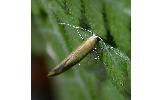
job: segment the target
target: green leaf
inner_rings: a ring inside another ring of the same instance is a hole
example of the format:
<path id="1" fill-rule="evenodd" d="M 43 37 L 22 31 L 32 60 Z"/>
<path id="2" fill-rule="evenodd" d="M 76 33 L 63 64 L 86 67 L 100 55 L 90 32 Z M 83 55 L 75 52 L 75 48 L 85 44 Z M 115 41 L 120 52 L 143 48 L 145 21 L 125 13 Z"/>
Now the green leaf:
<path id="1" fill-rule="evenodd" d="M 112 47 L 112 46 L 104 44 L 105 43 L 101 43 L 101 46 L 102 44 L 104 49 L 103 54 L 103 59 L 104 65 L 105 63 L 107 67 L 106 70 L 107 68 L 108 77 L 109 79 L 116 88 L 124 95 L 129 97 L 131 95 L 130 92 L 131 91 L 130 88 L 131 88 L 130 85 L 130 80 L 131 82 L 130 76 L 131 78 L 130 73 L 130 60 L 124 53 L 117 49 Z"/>
<path id="2" fill-rule="evenodd" d="M 107 6 L 105 6 L 106 11 L 105 11 L 106 13 L 109 26 L 108 28 L 110 29 L 111 34 L 113 37 L 115 41 L 115 42 L 120 49 L 124 51 L 128 54 L 129 57 L 130 55 L 130 48 L 131 46 L 130 41 L 131 37 L 130 30 L 130 8 L 124 6 L 123 2 L 118 0 L 104 0 L 105 2 L 103 3 Z"/>
<path id="3" fill-rule="evenodd" d="M 85 30 L 90 30 L 97 34 L 101 39 L 96 45 L 97 51 L 95 52 L 93 51 L 86 56 L 80 63 L 62 74 L 52 79 L 53 81 L 58 83 L 57 89 L 61 100 L 131 100 L 131 74 L 130 55 L 131 51 L 130 44 L 131 35 L 130 30 L 130 0 L 72 0 L 40 0 L 42 1 L 32 0 L 32 22 L 35 25 L 31 27 L 36 31 L 32 31 L 32 52 L 36 54 L 39 49 L 45 51 L 48 56 L 49 62 L 49 69 L 55 66 L 60 62 L 66 57 L 77 47 L 83 42 L 82 38 L 87 39 L 93 34 Z M 99 59 L 94 59 L 99 55 Z M 75 28 L 77 27 L 83 27 L 81 28 Z"/>

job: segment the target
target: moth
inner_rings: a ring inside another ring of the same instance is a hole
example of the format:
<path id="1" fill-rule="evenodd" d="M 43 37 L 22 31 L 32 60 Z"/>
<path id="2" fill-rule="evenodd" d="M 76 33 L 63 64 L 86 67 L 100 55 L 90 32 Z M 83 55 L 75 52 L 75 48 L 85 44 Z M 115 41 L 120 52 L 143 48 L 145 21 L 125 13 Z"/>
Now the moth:
<path id="1" fill-rule="evenodd" d="M 59 64 L 55 67 L 48 73 L 48 77 L 50 77 L 58 75 L 66 71 L 70 68 L 77 64 L 79 62 L 85 57 L 86 57 L 87 54 L 92 51 L 97 42 L 98 41 L 100 40 L 98 36 L 94 35 L 92 35 L 92 36 L 87 39 L 88 40 L 83 41 L 83 43 L 71 53 L 70 53 L 68 57 L 66 58 Z"/>

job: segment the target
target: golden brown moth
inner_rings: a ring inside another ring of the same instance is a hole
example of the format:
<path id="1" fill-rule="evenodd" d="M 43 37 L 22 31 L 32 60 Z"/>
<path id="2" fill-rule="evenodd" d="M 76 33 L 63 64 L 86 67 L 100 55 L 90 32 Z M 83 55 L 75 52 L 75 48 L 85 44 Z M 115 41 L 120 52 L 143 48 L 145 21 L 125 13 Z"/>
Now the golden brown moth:
<path id="1" fill-rule="evenodd" d="M 56 76 L 56 75 L 60 74 L 65 71 L 67 70 L 78 63 L 79 62 L 93 49 L 99 38 L 97 37 L 99 36 L 94 35 L 92 36 L 85 41 L 75 50 L 66 58 L 59 64 L 55 67 L 48 73 L 48 77 Z"/>

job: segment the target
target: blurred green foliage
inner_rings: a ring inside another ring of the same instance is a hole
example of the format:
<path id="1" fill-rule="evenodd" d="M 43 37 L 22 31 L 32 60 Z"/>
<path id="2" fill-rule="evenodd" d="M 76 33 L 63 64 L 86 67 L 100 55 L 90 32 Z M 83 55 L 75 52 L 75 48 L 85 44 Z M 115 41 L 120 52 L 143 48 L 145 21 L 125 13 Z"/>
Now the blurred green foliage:
<path id="1" fill-rule="evenodd" d="M 91 30 L 98 35 L 105 41 L 99 41 L 96 47 L 100 56 L 100 60 L 95 60 L 96 55 L 94 52 L 90 53 L 87 57 L 80 62 L 80 65 L 76 65 L 71 69 L 64 73 L 52 79 L 57 81 L 58 88 L 58 93 L 61 100 L 131 100 L 131 70 L 130 65 L 131 47 L 130 43 L 131 39 L 131 27 L 130 0 L 32 0 L 32 36 L 32 54 L 36 54 L 39 55 L 44 54 L 48 55 L 49 59 L 49 70 L 56 65 L 62 60 L 73 50 L 80 44 L 82 43 L 82 40 L 78 34 L 76 30 L 71 27 L 65 26 L 59 24 L 60 22 L 67 23 L 73 25 L 82 27 L 86 29 Z M 79 30 L 80 34 L 85 38 L 92 36 L 89 32 Z"/>

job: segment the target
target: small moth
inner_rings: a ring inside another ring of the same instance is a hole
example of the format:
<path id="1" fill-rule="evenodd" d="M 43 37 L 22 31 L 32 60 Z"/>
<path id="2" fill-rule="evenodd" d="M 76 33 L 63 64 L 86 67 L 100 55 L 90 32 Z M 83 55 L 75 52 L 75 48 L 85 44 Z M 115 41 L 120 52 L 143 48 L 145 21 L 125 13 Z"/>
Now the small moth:
<path id="1" fill-rule="evenodd" d="M 85 41 L 75 50 L 66 58 L 59 64 L 55 67 L 48 73 L 48 77 L 56 76 L 57 75 L 62 73 L 78 63 L 79 62 L 91 51 L 99 39 L 99 37 L 95 35 L 93 35 Z"/>

